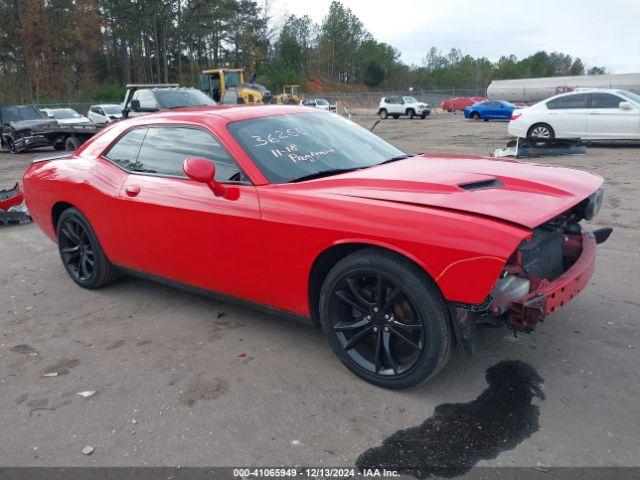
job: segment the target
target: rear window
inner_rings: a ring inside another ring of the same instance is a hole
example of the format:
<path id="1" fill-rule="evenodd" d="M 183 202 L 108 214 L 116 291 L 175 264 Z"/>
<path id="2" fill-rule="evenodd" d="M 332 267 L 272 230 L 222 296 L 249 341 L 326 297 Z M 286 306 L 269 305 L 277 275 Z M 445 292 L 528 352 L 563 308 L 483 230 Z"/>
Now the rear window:
<path id="1" fill-rule="evenodd" d="M 555 109 L 574 109 L 587 108 L 587 94 L 575 94 L 561 97 L 551 100 L 546 103 L 547 108 L 554 110 Z"/>

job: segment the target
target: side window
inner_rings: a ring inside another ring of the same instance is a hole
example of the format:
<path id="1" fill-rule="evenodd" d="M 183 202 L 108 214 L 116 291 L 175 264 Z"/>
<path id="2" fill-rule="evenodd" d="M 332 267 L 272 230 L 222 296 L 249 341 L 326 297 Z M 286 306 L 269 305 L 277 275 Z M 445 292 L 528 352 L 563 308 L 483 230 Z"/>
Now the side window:
<path id="1" fill-rule="evenodd" d="M 587 108 L 587 94 L 575 94 L 561 97 L 550 101 L 546 104 L 549 109 L 574 109 Z"/>
<path id="2" fill-rule="evenodd" d="M 243 180 L 243 174 L 235 162 L 226 151 L 212 135 L 200 129 L 184 127 L 150 127 L 145 137 L 136 162 L 141 165 L 141 171 L 179 177 L 185 177 L 182 167 L 185 159 L 189 157 L 205 158 L 212 161 L 216 167 L 216 180 L 223 182 Z"/>
<path id="3" fill-rule="evenodd" d="M 623 101 L 621 98 L 611 94 L 605 93 L 590 93 L 590 108 L 601 109 L 619 109 L 619 103 Z"/>
<path id="4" fill-rule="evenodd" d="M 135 92 L 134 97 L 135 99 L 139 100 L 141 109 L 151 109 L 158 108 L 158 106 L 154 96 L 150 91 L 146 90 L 139 90 Z"/>
<path id="5" fill-rule="evenodd" d="M 109 150 L 104 156 L 124 169 L 130 171 L 144 171 L 141 165 L 137 162 L 138 154 L 147 130 L 146 128 L 138 128 L 128 132 L 119 139 Z"/>
<path id="6" fill-rule="evenodd" d="M 98 107 L 92 106 L 90 109 L 91 112 L 94 113 L 99 113 L 99 111 Z"/>

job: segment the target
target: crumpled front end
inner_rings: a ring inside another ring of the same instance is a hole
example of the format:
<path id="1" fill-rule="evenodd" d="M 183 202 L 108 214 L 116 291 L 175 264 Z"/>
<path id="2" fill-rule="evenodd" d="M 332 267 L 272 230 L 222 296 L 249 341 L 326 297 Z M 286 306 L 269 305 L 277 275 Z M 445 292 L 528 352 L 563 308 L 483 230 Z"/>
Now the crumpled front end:
<path id="1" fill-rule="evenodd" d="M 603 191 L 601 187 L 589 197 L 570 210 L 535 228 L 510 257 L 485 302 L 478 305 L 450 304 L 454 329 L 458 342 L 458 352 L 469 355 L 474 348 L 475 324 L 484 323 L 497 326 L 507 324 L 516 331 L 530 332 L 539 322 L 566 305 L 587 287 L 595 269 L 597 244 L 605 242 L 613 231 L 610 227 L 591 231 L 584 231 L 579 223 L 583 219 L 592 219 L 598 212 L 603 202 Z"/>

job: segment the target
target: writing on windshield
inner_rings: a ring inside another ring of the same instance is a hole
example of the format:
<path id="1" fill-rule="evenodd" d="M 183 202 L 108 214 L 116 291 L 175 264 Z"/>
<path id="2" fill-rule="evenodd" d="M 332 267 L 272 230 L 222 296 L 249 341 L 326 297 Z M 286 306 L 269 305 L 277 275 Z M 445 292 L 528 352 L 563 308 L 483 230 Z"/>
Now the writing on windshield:
<path id="1" fill-rule="evenodd" d="M 311 113 L 304 112 L 272 116 L 230 123 L 228 129 L 260 170 L 271 183 L 285 183 L 301 178 L 327 171 L 335 171 L 369 167 L 394 157 L 401 156 L 403 152 L 362 127 L 337 115 L 325 112 Z"/>

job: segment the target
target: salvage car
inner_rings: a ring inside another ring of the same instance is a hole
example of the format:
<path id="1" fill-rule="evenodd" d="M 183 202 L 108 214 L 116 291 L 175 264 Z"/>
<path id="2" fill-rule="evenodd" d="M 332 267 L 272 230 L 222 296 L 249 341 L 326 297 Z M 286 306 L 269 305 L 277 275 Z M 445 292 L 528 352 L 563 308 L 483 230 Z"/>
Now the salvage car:
<path id="1" fill-rule="evenodd" d="M 487 100 L 485 97 L 454 97 L 444 100 L 441 104 L 441 108 L 446 111 L 451 112 L 460 111 L 464 111 L 468 107 L 477 103 Z"/>
<path id="2" fill-rule="evenodd" d="M 331 104 L 328 100 L 321 98 L 312 98 L 310 99 L 305 99 L 300 102 L 301 105 L 315 108 L 320 110 L 329 111 L 336 111 L 336 104 Z"/>
<path id="3" fill-rule="evenodd" d="M 207 95 L 198 89 L 181 87 L 177 84 L 128 84 L 123 104 L 122 115 L 123 118 L 133 117 L 161 111 L 187 107 L 204 106 L 212 106 L 217 105 L 215 101 Z M 235 92 L 234 100 L 228 99 L 226 104 L 237 103 L 237 93 Z"/>
<path id="4" fill-rule="evenodd" d="M 381 119 L 385 119 L 390 116 L 396 119 L 402 116 L 407 116 L 411 119 L 417 116 L 423 119 L 431 113 L 429 105 L 423 102 L 418 102 L 413 96 L 394 96 L 392 97 L 383 97 L 380 102 L 379 107 L 378 114 Z"/>
<path id="5" fill-rule="evenodd" d="M 573 92 L 554 96 L 525 109 L 513 113 L 508 129 L 509 136 L 522 138 L 579 138 L 587 140 L 640 140 L 640 95 L 625 90 L 609 89 L 581 89 Z"/>
<path id="6" fill-rule="evenodd" d="M 95 123 L 110 123 L 122 119 L 122 106 L 118 104 L 98 104 L 90 106 L 87 116 L 89 119 Z"/>
<path id="7" fill-rule="evenodd" d="M 523 108 L 506 101 L 487 100 L 487 101 L 480 102 L 466 108 L 464 112 L 464 117 L 468 119 L 476 120 L 476 121 L 481 119 L 485 121 L 494 120 L 510 120 L 514 111 Z"/>
<path id="8" fill-rule="evenodd" d="M 46 118 L 55 119 L 59 125 L 69 125 L 90 124 L 93 122 L 87 117 L 82 115 L 73 109 L 71 108 L 44 108 L 40 110 L 48 117 Z"/>
<path id="9" fill-rule="evenodd" d="M 471 354 L 476 323 L 482 322 L 530 331 L 536 324 L 574 299 L 589 283 L 595 267 L 596 244 L 605 241 L 612 230 L 587 231 L 579 222 L 595 218 L 603 202 L 602 177 L 583 171 L 471 156 L 409 155 L 341 116 L 304 107 L 283 105 L 184 109 L 145 116 L 113 124 L 72 154 L 36 158 L 23 176 L 26 205 L 40 228 L 57 244 L 62 262 L 70 278 L 81 287 L 95 289 L 112 283 L 123 271 L 314 323 L 322 328 L 333 351 L 348 368 L 367 381 L 388 388 L 409 388 L 431 377 L 443 367 L 454 349 L 461 355 Z"/>
<path id="10" fill-rule="evenodd" d="M 5 105 L 0 107 L 0 145 L 12 152 L 17 153 L 23 150 L 51 145 L 50 139 L 46 135 L 39 133 L 40 129 L 58 126 L 55 120 L 46 118 L 44 114 L 33 105 Z"/>

